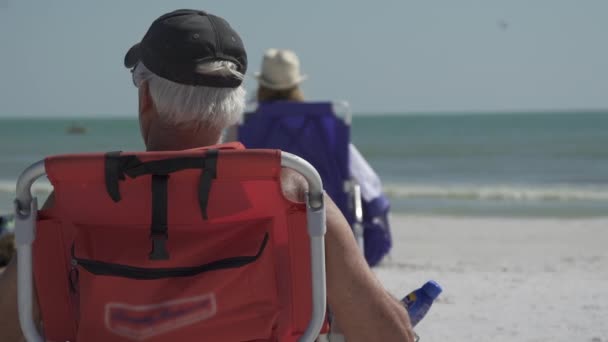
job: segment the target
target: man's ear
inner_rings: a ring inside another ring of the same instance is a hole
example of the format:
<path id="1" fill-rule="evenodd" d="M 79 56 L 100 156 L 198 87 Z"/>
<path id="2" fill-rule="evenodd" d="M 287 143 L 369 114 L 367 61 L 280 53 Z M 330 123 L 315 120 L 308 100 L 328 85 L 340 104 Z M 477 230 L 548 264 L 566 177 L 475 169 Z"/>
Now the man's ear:
<path id="1" fill-rule="evenodd" d="M 155 113 L 155 108 L 151 97 L 149 91 L 149 85 L 147 81 L 144 81 L 139 88 L 139 117 L 140 131 L 145 144 L 148 145 L 151 126 L 154 119 Z"/>
<path id="2" fill-rule="evenodd" d="M 143 81 L 139 88 L 139 110 L 140 116 L 145 113 L 149 113 L 153 107 L 153 102 L 149 92 L 149 85 L 147 81 Z"/>

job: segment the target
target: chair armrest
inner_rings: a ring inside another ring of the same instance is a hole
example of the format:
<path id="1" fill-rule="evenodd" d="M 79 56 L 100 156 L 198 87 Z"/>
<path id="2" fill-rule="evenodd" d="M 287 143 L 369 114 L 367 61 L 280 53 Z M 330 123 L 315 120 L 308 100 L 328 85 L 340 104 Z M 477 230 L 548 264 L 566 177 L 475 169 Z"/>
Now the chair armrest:
<path id="1" fill-rule="evenodd" d="M 34 288 L 33 279 L 33 266 L 32 245 L 35 239 L 36 231 L 37 205 L 37 198 L 32 198 L 31 191 L 31 187 L 37 178 L 45 174 L 44 161 L 39 161 L 26 169 L 20 176 L 17 183 L 15 206 L 15 235 L 18 259 L 17 258 L 18 308 L 20 325 L 26 341 L 31 342 L 44 342 L 36 327 L 33 315 L 33 306 L 34 302 L 33 295 Z"/>

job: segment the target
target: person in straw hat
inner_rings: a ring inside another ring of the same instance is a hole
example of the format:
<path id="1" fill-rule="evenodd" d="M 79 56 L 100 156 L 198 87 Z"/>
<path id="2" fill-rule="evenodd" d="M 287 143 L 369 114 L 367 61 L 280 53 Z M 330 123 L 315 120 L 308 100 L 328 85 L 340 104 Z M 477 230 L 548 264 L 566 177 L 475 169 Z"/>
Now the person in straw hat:
<path id="1" fill-rule="evenodd" d="M 354 145 L 352 142 L 349 146 L 350 171 L 353 178 L 360 186 L 361 190 L 364 219 L 365 256 L 370 266 L 376 266 L 388 253 L 392 246 L 389 218 L 390 202 L 387 196 L 383 193 L 381 180 L 377 174 Z M 298 57 L 292 50 L 271 48 L 266 51 L 263 58 L 260 72 L 256 72 L 255 76 L 258 82 L 257 102 L 286 101 L 296 101 L 301 102 L 305 100 L 300 85 L 303 81 L 307 79 L 307 75 L 302 74 L 300 68 L 300 62 Z M 228 132 L 229 139 L 236 140 L 236 129 Z"/>
<path id="2" fill-rule="evenodd" d="M 302 91 L 300 87 L 300 83 L 307 79 L 307 75 L 300 74 L 300 62 L 298 57 L 292 50 L 271 48 L 264 53 L 261 71 L 253 73 L 258 82 L 258 87 L 255 98 L 250 101 L 255 102 L 292 101 L 303 102 L 305 99 Z M 227 128 L 224 135 L 223 140 L 227 142 L 234 141 L 238 141 L 238 125 L 234 125 Z"/>
<path id="3" fill-rule="evenodd" d="M 300 87 L 300 83 L 307 79 L 306 75 L 301 74 L 300 69 L 300 62 L 296 54 L 292 50 L 277 49 L 273 48 L 267 50 L 263 58 L 261 71 L 254 74 L 259 84 L 257 92 L 257 99 L 259 102 L 280 100 L 297 101 L 304 101 L 304 97 Z"/>

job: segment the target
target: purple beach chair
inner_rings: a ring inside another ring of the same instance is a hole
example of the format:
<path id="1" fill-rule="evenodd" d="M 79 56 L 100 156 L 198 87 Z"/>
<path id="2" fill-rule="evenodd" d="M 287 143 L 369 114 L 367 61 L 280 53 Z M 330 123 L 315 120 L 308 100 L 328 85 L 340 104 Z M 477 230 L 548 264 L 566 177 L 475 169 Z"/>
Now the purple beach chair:
<path id="1" fill-rule="evenodd" d="M 352 181 L 349 168 L 350 122 L 352 117 L 346 103 L 274 101 L 274 102 L 259 103 L 254 111 L 245 114 L 243 121 L 238 130 L 238 140 L 248 148 L 276 148 L 302 157 L 314 166 L 318 171 L 323 181 L 326 191 L 342 212 L 350 224 L 359 245 L 363 249 L 363 235 L 361 198 L 359 186 Z M 337 117 L 336 112 L 344 113 L 344 117 Z"/>

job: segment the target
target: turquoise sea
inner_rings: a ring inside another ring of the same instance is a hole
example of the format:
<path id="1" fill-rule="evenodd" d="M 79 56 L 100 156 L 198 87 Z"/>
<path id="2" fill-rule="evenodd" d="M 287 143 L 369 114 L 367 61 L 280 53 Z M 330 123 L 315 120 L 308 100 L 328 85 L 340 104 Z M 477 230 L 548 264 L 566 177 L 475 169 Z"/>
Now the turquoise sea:
<path id="1" fill-rule="evenodd" d="M 391 199 L 394 212 L 429 215 L 547 217 L 587 217 L 608 216 L 608 111 L 602 112 L 516 113 L 468 113 L 390 115 L 372 114 L 354 116 L 352 129 L 353 141 L 380 175 Z M 70 152 L 123 150 L 140 150 L 144 147 L 140 140 L 138 125 L 136 119 L 0 119 L 0 213 L 11 211 L 16 179 L 23 168 L 46 155 Z M 66 128 L 74 123 L 87 129 L 85 134 L 71 135 L 66 133 Z M 34 187 L 38 195 L 44 196 L 52 189 L 47 182 L 43 181 Z"/>

